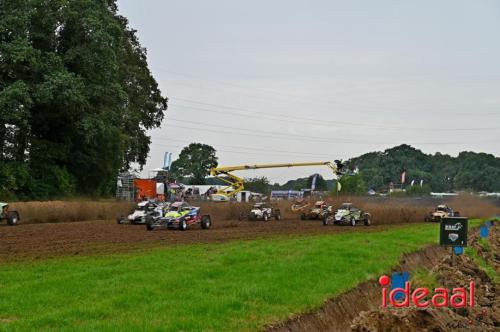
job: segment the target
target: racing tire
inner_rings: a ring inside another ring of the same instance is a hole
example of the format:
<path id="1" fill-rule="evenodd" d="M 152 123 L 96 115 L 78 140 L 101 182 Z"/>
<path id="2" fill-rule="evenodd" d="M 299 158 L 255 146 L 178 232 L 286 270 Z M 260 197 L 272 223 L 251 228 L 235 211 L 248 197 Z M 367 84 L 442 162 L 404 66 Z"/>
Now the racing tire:
<path id="1" fill-rule="evenodd" d="M 264 213 L 263 216 L 263 220 L 264 222 L 268 222 L 269 221 L 269 217 L 267 213 Z"/>
<path id="2" fill-rule="evenodd" d="M 155 227 L 154 227 L 153 223 L 154 221 L 152 220 L 154 219 L 149 216 L 147 217 L 146 218 L 145 223 L 146 225 L 146 229 L 149 231 L 153 231 Z"/>
<path id="3" fill-rule="evenodd" d="M 366 226 L 370 226 L 371 224 L 371 220 L 370 216 L 365 216 L 364 221 L 364 225 Z"/>
<path id="4" fill-rule="evenodd" d="M 207 229 L 211 228 L 212 225 L 211 218 L 209 215 L 203 215 L 201 219 L 201 225 L 202 229 Z"/>
<path id="5" fill-rule="evenodd" d="M 453 215 L 453 217 L 460 217 L 460 212 L 456 211 L 455 211 Z"/>
<path id="6" fill-rule="evenodd" d="M 307 219 L 305 214 L 303 212 L 300 217 L 301 220 L 306 220 Z"/>
<path id="7" fill-rule="evenodd" d="M 8 212 L 7 221 L 8 225 L 13 226 L 17 225 L 18 224 L 20 220 L 19 215 L 17 211 L 10 211 Z"/>
<path id="8" fill-rule="evenodd" d="M 324 226 L 328 226 L 329 225 L 328 216 L 324 216 L 326 217 L 323 219 L 323 224 Z"/>
<path id="9" fill-rule="evenodd" d="M 179 222 L 179 230 L 184 231 L 186 231 L 188 229 L 188 225 L 185 219 L 181 219 Z"/>
<path id="10" fill-rule="evenodd" d="M 280 211 L 277 211 L 275 215 L 275 219 L 276 221 L 280 221 L 281 219 L 281 215 Z"/>
<path id="11" fill-rule="evenodd" d="M 124 219 L 125 219 L 124 215 L 119 215 L 121 216 L 118 216 L 116 220 L 117 220 L 117 224 L 123 224 Z"/>
<path id="12" fill-rule="evenodd" d="M 350 225 L 354 227 L 356 224 L 355 218 L 353 217 L 351 217 L 350 221 Z"/>

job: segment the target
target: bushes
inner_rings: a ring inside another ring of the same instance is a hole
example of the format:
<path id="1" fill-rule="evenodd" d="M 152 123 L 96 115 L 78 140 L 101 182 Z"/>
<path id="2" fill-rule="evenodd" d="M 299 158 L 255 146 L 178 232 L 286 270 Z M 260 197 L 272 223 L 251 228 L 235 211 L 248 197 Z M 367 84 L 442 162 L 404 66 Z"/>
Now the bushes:
<path id="1" fill-rule="evenodd" d="M 48 167 L 42 170 L 32 171 L 25 163 L 11 162 L 2 162 L 0 165 L 0 200 L 19 200 L 42 199 L 69 197 L 75 193 L 75 179 L 70 175 L 65 167 L 55 166 Z"/>

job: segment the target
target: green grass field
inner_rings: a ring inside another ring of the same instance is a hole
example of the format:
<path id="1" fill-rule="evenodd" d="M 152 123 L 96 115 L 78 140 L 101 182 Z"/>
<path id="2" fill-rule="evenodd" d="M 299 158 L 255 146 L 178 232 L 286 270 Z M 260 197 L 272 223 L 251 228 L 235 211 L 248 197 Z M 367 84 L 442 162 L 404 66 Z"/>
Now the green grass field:
<path id="1" fill-rule="evenodd" d="M 271 240 L 240 241 L 218 244 L 175 246 L 112 256 L 54 259 L 40 262 L 11 264 L 0 267 L 0 330 L 17 331 L 39 330 L 86 331 L 196 331 L 205 330 L 220 331 L 257 330 L 268 324 L 308 309 L 319 307 L 324 300 L 350 288 L 362 281 L 377 277 L 398 263 L 402 253 L 414 251 L 424 246 L 438 241 L 438 224 L 419 224 L 390 229 L 386 231 L 365 233 L 358 232 L 316 236 L 282 237 Z"/>

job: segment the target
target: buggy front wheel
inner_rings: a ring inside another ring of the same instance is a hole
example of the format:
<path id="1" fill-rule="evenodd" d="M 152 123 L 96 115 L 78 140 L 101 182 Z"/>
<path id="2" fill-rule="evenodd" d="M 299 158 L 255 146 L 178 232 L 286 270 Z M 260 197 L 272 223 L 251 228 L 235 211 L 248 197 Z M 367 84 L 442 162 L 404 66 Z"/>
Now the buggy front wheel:
<path id="1" fill-rule="evenodd" d="M 179 230 L 184 231 L 186 231 L 188 227 L 187 223 L 185 219 L 181 219 L 179 222 Z"/>

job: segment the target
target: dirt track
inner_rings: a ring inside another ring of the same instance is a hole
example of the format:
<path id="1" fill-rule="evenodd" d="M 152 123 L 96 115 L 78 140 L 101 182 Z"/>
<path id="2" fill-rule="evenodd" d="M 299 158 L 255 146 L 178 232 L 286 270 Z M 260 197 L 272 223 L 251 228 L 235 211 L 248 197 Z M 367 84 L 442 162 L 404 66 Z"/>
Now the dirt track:
<path id="1" fill-rule="evenodd" d="M 0 225 L 0 262 L 23 260 L 35 260 L 58 256 L 68 256 L 120 252 L 137 249 L 177 244 L 223 242 L 228 240 L 265 238 L 279 235 L 320 234 L 352 231 L 356 232 L 377 231 L 388 229 L 388 225 L 366 227 L 361 225 L 354 228 L 349 226 L 323 226 L 321 221 L 310 221 L 288 220 L 264 222 L 219 221 L 214 223 L 213 229 L 203 230 L 197 225 L 185 232 L 174 230 L 156 230 L 151 232 L 146 230 L 144 225 L 119 225 L 114 221 L 107 221 L 97 221 L 45 224 L 24 224 L 14 227 Z"/>

